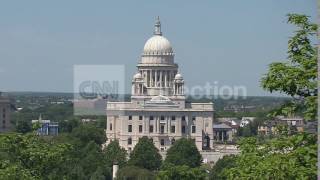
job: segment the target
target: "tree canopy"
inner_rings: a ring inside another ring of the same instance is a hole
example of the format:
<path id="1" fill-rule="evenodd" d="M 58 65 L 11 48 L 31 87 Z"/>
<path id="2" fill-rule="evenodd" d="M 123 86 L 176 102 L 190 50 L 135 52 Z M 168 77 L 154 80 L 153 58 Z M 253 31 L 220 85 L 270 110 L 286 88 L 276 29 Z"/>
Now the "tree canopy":
<path id="1" fill-rule="evenodd" d="M 127 160 L 127 153 L 125 149 L 121 147 L 120 148 L 119 141 L 117 140 L 112 140 L 108 145 L 103 151 L 106 161 L 107 166 L 112 167 L 113 164 L 116 163 L 118 164 L 120 168 L 126 164 Z"/>
<path id="2" fill-rule="evenodd" d="M 193 168 L 194 167 L 198 167 L 201 165 L 202 161 L 202 157 L 196 146 L 194 141 L 192 139 L 182 138 L 174 142 L 174 144 L 168 149 L 165 161 L 165 163 L 176 165 L 185 165 Z"/>
<path id="3" fill-rule="evenodd" d="M 135 146 L 131 154 L 130 153 L 130 158 L 128 162 L 129 165 L 135 166 L 146 169 L 151 170 L 158 170 L 160 167 L 162 162 L 162 158 L 158 150 L 154 145 L 153 141 L 147 137 L 142 137 Z"/>
<path id="4" fill-rule="evenodd" d="M 162 180 L 205 180 L 207 176 L 205 170 L 198 167 L 196 168 L 192 168 L 186 165 L 178 165 L 178 166 L 170 164 L 167 164 L 163 167 L 162 167 L 157 176 L 157 179 Z"/>
<path id="5" fill-rule="evenodd" d="M 297 14 L 288 14 L 288 23 L 295 25 L 297 29 L 288 42 L 288 60 L 285 62 L 277 62 L 270 64 L 268 73 L 263 76 L 261 83 L 263 88 L 271 92 L 277 91 L 293 97 L 295 99 L 289 103 L 278 111 L 275 112 L 275 115 L 280 114 L 291 116 L 298 111 L 302 111 L 306 119 L 313 120 L 317 117 L 317 50 L 315 45 L 313 45 L 312 40 L 316 34 L 317 30 L 317 25 L 310 22 L 308 16 Z"/>
<path id="6" fill-rule="evenodd" d="M 302 133 L 291 136 L 283 135 L 260 144 L 258 140 L 254 137 L 242 139 L 239 144 L 241 152 L 236 159 L 233 167 L 225 170 L 225 174 L 228 179 L 316 179 L 317 175 L 317 143 L 316 136 L 314 135 Z"/>

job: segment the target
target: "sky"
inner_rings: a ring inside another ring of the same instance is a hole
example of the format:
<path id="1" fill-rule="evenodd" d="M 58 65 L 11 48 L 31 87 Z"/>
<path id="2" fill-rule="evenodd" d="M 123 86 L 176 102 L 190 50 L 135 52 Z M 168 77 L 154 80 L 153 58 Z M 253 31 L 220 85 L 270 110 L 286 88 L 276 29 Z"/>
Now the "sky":
<path id="1" fill-rule="evenodd" d="M 233 1 L 229 0 L 219 1 L 215 0 L 199 1 L 152 1 L 148 0 L 134 1 L 98 1 L 64 0 L 49 1 L 37 0 L 19 1 L 0 1 L 0 91 L 28 91 L 73 92 L 73 65 L 125 65 L 127 85 L 129 90 L 132 76 L 136 71 L 136 65 L 139 61 L 145 41 L 152 36 L 155 17 L 160 16 L 163 34 L 172 44 L 175 54 L 175 62 L 179 64 L 180 71 L 184 77 L 187 86 L 203 85 L 207 82 L 218 82 L 218 85 L 237 86 L 247 86 L 247 95 L 256 96 L 271 95 L 260 88 L 260 79 L 267 71 L 269 63 L 286 60 L 287 42 L 295 27 L 286 23 L 286 13 L 302 13 L 311 16 L 311 21 L 316 22 L 316 0 L 310 0 L 277 0 L 259 1 L 255 0 Z"/>

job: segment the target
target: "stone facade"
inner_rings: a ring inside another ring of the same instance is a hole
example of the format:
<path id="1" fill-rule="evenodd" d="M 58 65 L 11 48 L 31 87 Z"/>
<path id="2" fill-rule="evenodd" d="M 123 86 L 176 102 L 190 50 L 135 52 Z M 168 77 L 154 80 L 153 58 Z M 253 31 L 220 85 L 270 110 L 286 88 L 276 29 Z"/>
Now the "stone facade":
<path id="1" fill-rule="evenodd" d="M 176 140 L 182 137 L 193 138 L 199 150 L 207 150 L 213 148 L 213 116 L 214 112 L 213 103 L 187 103 L 184 91 L 184 80 L 182 76 L 178 71 L 178 66 L 174 61 L 174 53 L 169 41 L 162 36 L 160 20 L 156 20 L 154 35 L 146 42 L 141 59 L 137 66 L 138 72 L 133 76 L 132 85 L 132 94 L 130 102 L 108 102 L 106 110 L 107 116 L 107 121 L 106 134 L 108 139 L 106 144 L 115 139 L 119 140 L 121 146 L 130 152 L 138 142 L 139 138 L 146 136 L 152 138 L 155 145 L 160 151 L 165 152 L 171 145 Z"/>

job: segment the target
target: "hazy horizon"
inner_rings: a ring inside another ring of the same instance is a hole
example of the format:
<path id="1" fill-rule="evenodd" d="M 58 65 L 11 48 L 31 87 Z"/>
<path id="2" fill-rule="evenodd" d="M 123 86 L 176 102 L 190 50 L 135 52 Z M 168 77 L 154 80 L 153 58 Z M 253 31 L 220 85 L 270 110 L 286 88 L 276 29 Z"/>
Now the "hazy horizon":
<path id="1" fill-rule="evenodd" d="M 287 42 L 294 30 L 293 26 L 286 23 L 286 13 L 301 13 L 309 15 L 314 23 L 317 16 L 316 1 L 306 1 L 290 0 L 278 1 L 274 0 L 261 2 L 250 0 L 252 1 L 230 1 L 216 2 L 212 1 L 192 2 L 163 1 L 159 2 L 140 1 L 136 2 L 127 1 L 113 2 L 99 1 L 95 2 L 73 1 L 60 1 L 48 2 L 38 1 L 2 2 L 0 8 L 0 91 L 25 92 L 50 92 L 73 93 L 73 66 L 81 64 L 116 64 L 125 65 L 126 71 L 126 88 L 129 93 L 131 79 L 136 69 L 145 41 L 152 36 L 155 17 L 160 16 L 163 34 L 172 44 L 175 54 L 175 62 L 179 64 L 180 71 L 184 77 L 187 86 L 203 85 L 207 82 L 218 81 L 220 85 L 237 86 L 242 85 L 247 87 L 247 96 L 283 96 L 279 94 L 270 94 L 261 88 L 259 82 L 263 74 L 267 72 L 268 63 L 286 60 Z"/>

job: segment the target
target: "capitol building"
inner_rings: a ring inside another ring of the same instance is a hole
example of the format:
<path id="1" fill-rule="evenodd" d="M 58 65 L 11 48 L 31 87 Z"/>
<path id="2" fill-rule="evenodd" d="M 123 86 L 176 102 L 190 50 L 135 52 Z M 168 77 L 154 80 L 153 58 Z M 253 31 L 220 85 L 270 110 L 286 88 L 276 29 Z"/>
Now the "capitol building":
<path id="1" fill-rule="evenodd" d="M 153 36 L 145 43 L 140 61 L 137 65 L 137 72 L 132 79 L 132 93 L 130 102 L 108 102 L 106 110 L 107 118 L 106 134 L 108 139 L 106 145 L 116 138 L 119 142 L 129 153 L 138 142 L 139 138 L 146 136 L 152 139 L 155 145 L 161 152 L 165 152 L 177 139 L 184 137 L 193 139 L 199 151 L 213 149 L 213 126 L 214 112 L 213 103 L 194 103 L 186 102 L 186 96 L 184 92 L 184 79 L 174 59 L 175 54 L 173 48 L 168 40 L 162 34 L 160 21 L 157 17 Z"/>

